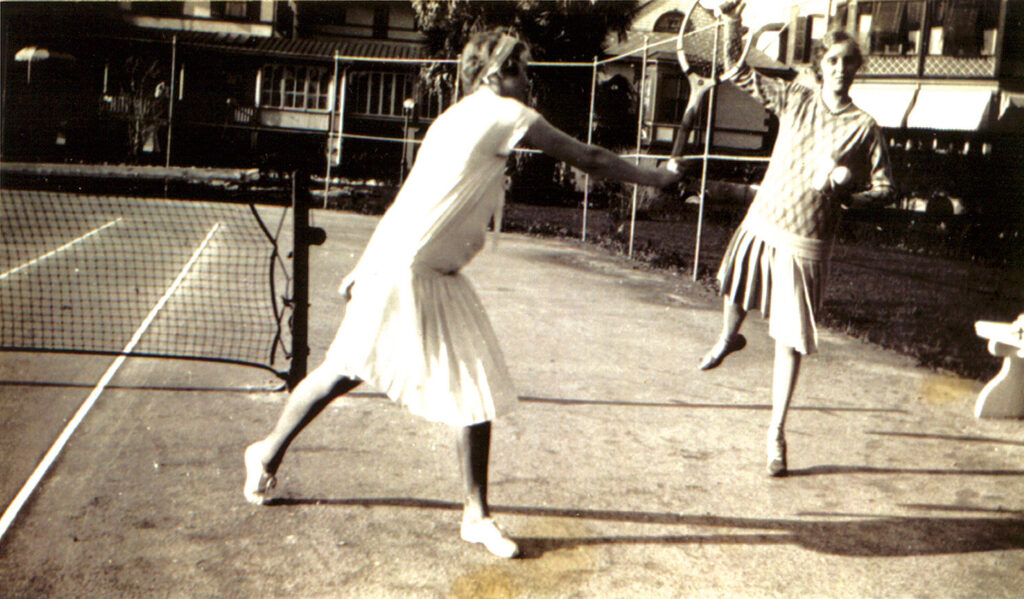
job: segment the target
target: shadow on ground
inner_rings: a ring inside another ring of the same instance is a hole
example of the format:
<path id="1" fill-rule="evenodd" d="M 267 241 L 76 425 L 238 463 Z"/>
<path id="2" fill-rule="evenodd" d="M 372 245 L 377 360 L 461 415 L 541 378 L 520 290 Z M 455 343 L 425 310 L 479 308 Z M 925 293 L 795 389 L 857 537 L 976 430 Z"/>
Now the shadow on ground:
<path id="1" fill-rule="evenodd" d="M 558 538 L 546 537 L 516 537 L 524 559 L 538 558 L 549 552 L 585 546 L 634 544 L 753 544 L 794 545 L 826 554 L 861 557 L 900 557 L 1024 549 L 1024 517 L 913 517 L 834 514 L 827 519 L 808 520 L 786 519 L 762 519 L 653 512 L 510 506 L 494 506 L 492 512 L 539 517 L 570 518 L 642 524 L 685 526 L 699 528 L 722 528 L 759 531 L 712 534 L 693 533 L 678 535 L 618 535 Z M 390 497 L 333 499 L 283 497 L 272 500 L 270 506 L 373 507 L 403 507 L 425 509 L 462 510 L 459 503 L 427 499 Z"/>

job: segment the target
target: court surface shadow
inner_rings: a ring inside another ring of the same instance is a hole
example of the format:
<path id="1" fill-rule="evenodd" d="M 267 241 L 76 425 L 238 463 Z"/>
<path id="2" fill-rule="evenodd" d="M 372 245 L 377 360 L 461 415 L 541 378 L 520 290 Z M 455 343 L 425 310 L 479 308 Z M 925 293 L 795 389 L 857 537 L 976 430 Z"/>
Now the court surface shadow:
<path id="1" fill-rule="evenodd" d="M 1024 517 L 939 517 L 850 515 L 846 514 L 818 514 L 812 519 L 767 519 L 651 512 L 515 506 L 492 506 L 492 512 L 530 516 L 692 527 L 699 530 L 667 535 L 605 535 L 582 537 L 514 537 L 519 544 L 522 559 L 536 559 L 549 552 L 586 546 L 605 545 L 680 545 L 691 544 L 750 545 L 792 545 L 825 554 L 853 557 L 901 557 L 971 553 L 1004 550 L 1024 549 Z M 369 507 L 403 507 L 425 509 L 461 510 L 461 505 L 454 502 L 427 499 L 390 497 L 330 499 L 280 497 L 269 501 L 270 506 Z M 726 532 L 706 533 L 707 528 L 730 529 Z"/>

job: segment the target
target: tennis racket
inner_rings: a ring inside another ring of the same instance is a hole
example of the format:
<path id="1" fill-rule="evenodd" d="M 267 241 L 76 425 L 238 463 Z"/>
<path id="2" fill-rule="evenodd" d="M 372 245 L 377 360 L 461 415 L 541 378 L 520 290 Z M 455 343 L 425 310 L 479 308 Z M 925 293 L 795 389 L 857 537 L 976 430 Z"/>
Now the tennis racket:
<path id="1" fill-rule="evenodd" d="M 706 0 L 694 0 L 684 18 L 677 40 L 677 56 L 682 70 L 686 74 L 690 89 L 686 107 L 673 145 L 672 156 L 683 156 L 689 135 L 699 113 L 702 102 L 710 89 L 734 70 L 745 63 L 750 50 L 764 33 L 771 31 L 780 32 L 786 27 L 781 23 L 771 23 L 760 28 L 750 36 L 746 30 L 735 31 L 731 28 L 741 27 L 738 19 L 723 16 L 708 5 L 731 5 L 730 11 L 738 16 L 746 5 L 742 2 L 717 2 Z"/>

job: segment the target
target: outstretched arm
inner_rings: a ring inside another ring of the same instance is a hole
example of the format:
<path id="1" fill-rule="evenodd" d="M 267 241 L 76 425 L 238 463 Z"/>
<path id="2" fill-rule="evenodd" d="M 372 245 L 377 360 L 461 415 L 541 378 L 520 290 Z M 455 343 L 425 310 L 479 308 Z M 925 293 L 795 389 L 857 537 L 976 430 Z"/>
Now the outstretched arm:
<path id="1" fill-rule="evenodd" d="M 582 170 L 592 176 L 658 187 L 665 187 L 675 183 L 681 178 L 679 174 L 667 168 L 650 168 L 636 165 L 599 146 L 585 144 L 566 134 L 552 125 L 544 118 L 539 118 L 529 128 L 523 139 L 529 145 L 555 158 Z"/>

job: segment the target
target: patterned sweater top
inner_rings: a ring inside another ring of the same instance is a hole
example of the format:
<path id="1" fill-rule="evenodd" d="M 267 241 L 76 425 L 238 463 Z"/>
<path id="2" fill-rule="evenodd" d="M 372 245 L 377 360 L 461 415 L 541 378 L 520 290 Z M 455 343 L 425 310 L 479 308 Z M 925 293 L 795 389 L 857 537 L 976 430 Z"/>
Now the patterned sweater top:
<path id="1" fill-rule="evenodd" d="M 855 188 L 892 189 L 893 185 L 887 146 L 879 128 L 871 116 L 850 103 L 833 112 L 823 101 L 819 89 L 763 75 L 744 65 L 735 75 L 733 83 L 762 103 L 779 118 L 779 132 L 765 176 L 744 220 L 742 226 L 762 236 L 768 244 L 784 247 L 810 258 L 819 259 L 827 255 L 837 230 L 843 198 L 836 194 L 824 193 L 816 188 L 814 181 L 836 165 L 847 166 L 853 174 Z"/>

